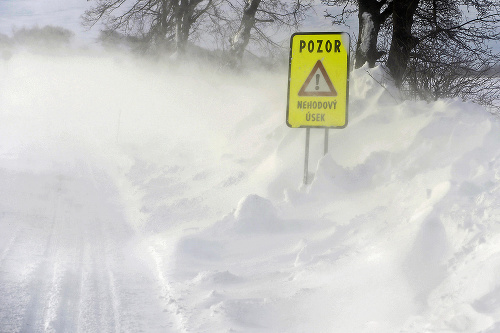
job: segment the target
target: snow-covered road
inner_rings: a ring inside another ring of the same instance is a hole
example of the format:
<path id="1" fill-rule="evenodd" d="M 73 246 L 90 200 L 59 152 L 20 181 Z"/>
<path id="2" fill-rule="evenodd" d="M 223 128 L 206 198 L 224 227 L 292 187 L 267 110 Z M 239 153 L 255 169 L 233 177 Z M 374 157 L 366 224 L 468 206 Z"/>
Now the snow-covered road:
<path id="1" fill-rule="evenodd" d="M 28 331 L 33 332 L 141 332 L 168 331 L 176 322 L 165 309 L 161 296 L 159 281 L 146 251 L 139 251 L 140 244 L 134 232 L 127 223 L 119 207 L 117 196 L 112 183 L 105 174 L 84 172 L 76 176 L 52 173 L 19 173 L 1 169 L 0 186 L 5 195 L 0 216 L 0 283 L 0 317 L 1 331 L 6 332 Z"/>

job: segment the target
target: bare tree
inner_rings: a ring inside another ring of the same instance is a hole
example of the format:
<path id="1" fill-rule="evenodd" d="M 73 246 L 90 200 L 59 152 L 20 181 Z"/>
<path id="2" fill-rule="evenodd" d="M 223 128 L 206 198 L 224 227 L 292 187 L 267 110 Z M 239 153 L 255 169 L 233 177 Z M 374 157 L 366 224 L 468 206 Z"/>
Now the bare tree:
<path id="1" fill-rule="evenodd" d="M 194 23 L 208 13 L 213 6 L 213 0 L 91 0 L 95 2 L 95 6 L 85 12 L 83 16 L 83 22 L 86 27 L 92 27 L 98 22 L 102 21 L 105 25 L 107 30 L 120 32 L 126 35 L 139 36 L 148 40 L 153 44 L 162 45 L 180 53 L 184 52 Z"/>
<path id="2" fill-rule="evenodd" d="M 393 30 L 391 44 L 389 54 L 387 61 L 387 66 L 391 74 L 395 81 L 397 86 L 401 85 L 410 57 L 410 53 L 418 43 L 418 39 L 412 35 L 412 29 L 415 13 L 418 7 L 419 0 L 393 0 L 393 10 L 392 14 Z"/>
<path id="3" fill-rule="evenodd" d="M 376 62 L 386 53 L 383 51 L 379 51 L 377 47 L 379 34 L 381 29 L 391 15 L 393 10 L 393 0 L 323 0 L 323 3 L 329 6 L 340 6 L 342 9 L 340 13 L 333 14 L 327 11 L 325 17 L 330 18 L 333 24 L 345 24 L 348 17 L 357 12 L 358 16 L 358 23 L 359 28 L 358 37 L 355 54 L 355 68 L 359 68 L 367 62 L 370 67 L 374 67 Z"/>
<path id="4" fill-rule="evenodd" d="M 256 14 L 259 6 L 262 0 L 247 0 L 244 7 L 240 25 L 236 33 L 232 37 L 230 41 L 231 46 L 230 51 L 230 55 L 231 67 L 235 67 L 239 66 L 241 61 L 243 57 L 243 54 L 249 42 L 251 34 L 251 29 L 255 26 L 256 20 Z"/>
<path id="5" fill-rule="evenodd" d="M 492 46 L 500 40 L 500 2 L 493 0 L 389 0 L 380 8 L 379 13 L 384 12 L 384 23 L 379 30 L 366 25 L 363 18 L 373 16 L 362 4 L 371 0 L 326 0 L 326 4 L 342 6 L 339 14 L 325 14 L 336 24 L 344 24 L 348 16 L 357 12 L 360 23 L 360 27 L 356 52 L 356 67 L 361 66 L 365 59 L 372 67 L 377 59 L 384 61 L 396 84 L 409 95 L 427 100 L 445 97 L 460 97 L 491 106 L 500 101 L 499 71 L 500 67 L 500 52 Z M 378 43 L 378 47 L 384 44 L 388 44 L 389 52 L 387 57 L 378 58 L 384 54 L 373 46 Z M 372 0 L 378 6 L 385 1 Z M 365 29 L 371 33 L 364 33 Z"/>
<path id="6" fill-rule="evenodd" d="M 255 31 L 254 39 L 263 41 L 268 44 L 277 46 L 268 36 L 264 31 L 264 28 L 271 26 L 278 28 L 297 28 L 300 23 L 305 17 L 306 13 L 311 7 L 311 0 L 297 0 L 290 2 L 279 0 L 246 0 L 241 15 L 241 20 L 238 28 L 230 40 L 230 65 L 237 68 L 241 63 L 244 52 L 248 44 L 252 37 L 251 30 Z"/>
<path id="7" fill-rule="evenodd" d="M 500 53 L 494 46 L 500 39 L 500 5 L 497 1 L 481 0 L 463 0 L 459 1 L 443 0 L 422 0 L 415 14 L 414 35 L 418 41 L 410 55 L 408 66 L 403 81 L 405 88 L 417 97 L 429 100 L 445 97 L 460 97 L 464 99 L 472 100 L 487 106 L 494 106 L 495 101 L 500 100 L 500 88 L 498 81 L 500 58 Z"/>

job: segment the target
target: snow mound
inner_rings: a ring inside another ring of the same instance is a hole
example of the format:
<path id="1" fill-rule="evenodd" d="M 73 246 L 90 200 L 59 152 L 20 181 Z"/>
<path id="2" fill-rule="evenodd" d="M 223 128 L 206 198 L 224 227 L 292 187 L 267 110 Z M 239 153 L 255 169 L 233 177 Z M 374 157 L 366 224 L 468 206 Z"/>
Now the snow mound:
<path id="1" fill-rule="evenodd" d="M 276 210 L 270 200 L 261 197 L 257 195 L 250 195 L 240 200 L 234 214 L 235 222 L 235 228 L 240 232 L 265 232 L 276 231 L 279 227 L 279 222 L 277 216 Z"/>
<path id="2" fill-rule="evenodd" d="M 236 283 L 236 282 L 240 281 L 239 277 L 233 274 L 228 271 L 224 271 L 222 272 L 200 272 L 193 280 L 194 283 L 199 284 L 206 284 L 211 285 Z"/>

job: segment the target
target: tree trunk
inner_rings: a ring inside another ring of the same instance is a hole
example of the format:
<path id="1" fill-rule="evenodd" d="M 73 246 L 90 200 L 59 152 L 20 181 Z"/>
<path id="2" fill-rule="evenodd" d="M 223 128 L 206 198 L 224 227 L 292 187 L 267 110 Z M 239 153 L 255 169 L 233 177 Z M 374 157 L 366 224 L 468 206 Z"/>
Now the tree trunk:
<path id="1" fill-rule="evenodd" d="M 381 26 L 390 15 L 392 7 L 392 2 L 388 3 L 388 6 L 381 12 L 382 7 L 387 4 L 386 0 L 381 1 L 373 0 L 358 0 L 359 12 L 358 10 L 359 29 L 355 60 L 355 67 L 358 68 L 362 67 L 367 61 L 369 66 L 370 67 L 374 67 L 376 62 L 384 53 L 377 50 L 377 44 L 379 31 Z"/>
<path id="2" fill-rule="evenodd" d="M 254 26 L 255 22 L 255 16 L 258 8 L 262 0 L 247 0 L 243 13 L 240 25 L 238 30 L 231 40 L 230 57 L 230 66 L 234 68 L 240 66 L 246 46 L 247 46 L 250 38 L 250 34 L 251 30 Z"/>
<path id="3" fill-rule="evenodd" d="M 161 0 L 161 10 L 159 20 L 160 18 L 160 24 L 158 30 L 155 34 L 154 39 L 156 43 L 160 43 L 164 48 L 166 45 L 166 38 L 170 28 L 168 20 L 168 15 L 171 10 L 172 6 L 172 2 L 165 0 Z"/>
<path id="4" fill-rule="evenodd" d="M 175 33 L 176 49 L 177 55 L 182 55 L 185 53 L 186 45 L 188 40 L 190 27 L 190 4 L 189 0 L 180 0 L 178 6 L 176 14 L 176 35 Z"/>
<path id="5" fill-rule="evenodd" d="M 418 39 L 413 36 L 411 32 L 413 21 L 413 17 L 418 6 L 419 0 L 394 0 L 393 17 L 393 32 L 389 56 L 387 62 L 387 66 L 398 87 L 400 87 L 402 83 L 408 65 L 411 50 L 416 46 Z"/>

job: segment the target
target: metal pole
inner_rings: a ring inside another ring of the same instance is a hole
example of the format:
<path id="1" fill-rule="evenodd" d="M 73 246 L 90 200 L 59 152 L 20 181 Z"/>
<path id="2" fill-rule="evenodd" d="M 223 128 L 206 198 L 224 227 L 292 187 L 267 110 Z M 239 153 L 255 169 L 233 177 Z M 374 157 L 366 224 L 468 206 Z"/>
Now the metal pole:
<path id="1" fill-rule="evenodd" d="M 306 128 L 306 134 L 305 153 L 304 172 L 304 177 L 303 181 L 304 185 L 307 185 L 308 183 L 308 168 L 309 150 L 309 144 L 310 132 L 310 128 Z"/>
<path id="2" fill-rule="evenodd" d="M 328 139 L 329 131 L 328 133 L 329 129 L 327 128 L 325 129 L 324 146 L 324 154 L 325 156 L 328 152 Z"/>

